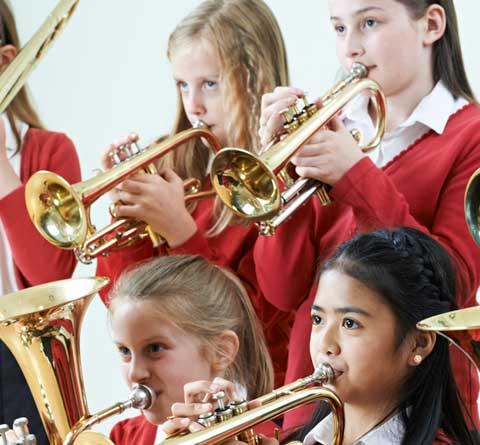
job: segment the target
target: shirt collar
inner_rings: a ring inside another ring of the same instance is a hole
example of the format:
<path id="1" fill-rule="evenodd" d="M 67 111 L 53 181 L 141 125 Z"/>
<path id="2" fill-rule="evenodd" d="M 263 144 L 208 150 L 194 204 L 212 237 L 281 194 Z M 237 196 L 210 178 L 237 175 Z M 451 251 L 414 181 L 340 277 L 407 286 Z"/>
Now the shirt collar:
<path id="1" fill-rule="evenodd" d="M 388 443 L 390 445 L 401 445 L 405 429 L 404 424 L 400 413 L 396 413 L 385 422 L 370 431 L 354 443 L 354 445 L 384 445 Z M 317 443 L 324 445 L 329 445 L 333 444 L 333 416 L 330 414 L 315 426 L 306 436 L 304 442 L 305 445 L 313 445 Z"/>
<path id="2" fill-rule="evenodd" d="M 18 152 L 20 148 L 17 142 L 14 131 L 13 131 L 6 113 L 2 113 L 1 116 L 5 128 L 7 156 L 10 158 L 16 153 Z M 15 121 L 20 135 L 20 139 L 22 142 L 28 129 L 28 124 L 17 119 Z"/>
<path id="3" fill-rule="evenodd" d="M 433 130 L 438 134 L 442 134 L 450 116 L 468 103 L 466 99 L 462 97 L 455 99 L 442 81 L 439 81 L 428 95 L 423 98 L 406 121 L 399 126 L 403 128 L 412 126 L 416 123 L 420 123 Z M 343 113 L 343 117 L 354 122 L 361 122 L 371 121 L 367 111 L 368 109 L 369 97 L 362 95 L 351 101 Z"/>

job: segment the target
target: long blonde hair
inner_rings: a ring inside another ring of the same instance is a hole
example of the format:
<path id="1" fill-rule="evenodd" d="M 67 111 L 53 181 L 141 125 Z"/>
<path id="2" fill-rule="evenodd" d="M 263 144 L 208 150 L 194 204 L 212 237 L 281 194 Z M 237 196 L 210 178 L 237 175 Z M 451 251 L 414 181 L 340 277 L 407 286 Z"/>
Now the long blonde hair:
<path id="1" fill-rule="evenodd" d="M 20 135 L 15 122 L 15 118 L 27 123 L 30 127 L 37 128 L 43 128 L 41 121 L 31 102 L 27 87 L 24 85 L 19 91 L 8 107 L 6 113 L 13 131 L 19 147 L 20 145 Z M 20 42 L 14 17 L 11 8 L 6 0 L 0 0 L 0 32 L 1 46 L 10 44 L 20 50 Z"/>
<path id="2" fill-rule="evenodd" d="M 271 392 L 273 384 L 273 369 L 263 333 L 247 294 L 240 282 L 234 275 L 210 263 L 199 256 L 161 256 L 148 261 L 122 274 L 116 283 L 112 295 L 109 311 L 113 313 L 118 306 L 125 302 L 143 302 L 152 304 L 160 319 L 168 319 L 209 350 L 215 347 L 215 338 L 225 330 L 233 330 L 239 338 L 239 352 L 225 374 L 226 378 L 244 385 L 250 398 Z"/>
<path id="3" fill-rule="evenodd" d="M 227 125 L 228 146 L 256 150 L 260 148 L 258 133 L 261 96 L 278 86 L 290 84 L 285 44 L 278 24 L 270 8 L 261 0 L 206 0 L 181 21 L 169 37 L 167 54 L 170 60 L 179 48 L 200 40 L 210 45 L 216 53 L 221 65 L 221 78 L 225 109 L 229 110 Z M 163 160 L 164 166 L 172 168 L 183 178 L 192 177 L 204 181 L 207 172 L 210 150 L 199 141 L 193 141 L 175 150 Z M 206 236 L 216 236 L 225 229 L 232 219 L 232 214 L 216 199 L 213 225 Z M 189 122 L 179 92 L 177 110 L 172 132 L 175 134 L 191 127 Z"/>

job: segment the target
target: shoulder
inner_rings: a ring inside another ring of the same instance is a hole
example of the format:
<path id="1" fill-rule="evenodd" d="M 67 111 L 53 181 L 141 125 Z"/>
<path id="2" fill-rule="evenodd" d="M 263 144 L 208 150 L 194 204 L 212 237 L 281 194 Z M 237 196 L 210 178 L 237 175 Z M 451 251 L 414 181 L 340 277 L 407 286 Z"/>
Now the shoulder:
<path id="1" fill-rule="evenodd" d="M 110 436 L 117 445 L 121 443 L 141 443 L 140 440 L 146 438 L 151 435 L 152 437 L 152 444 L 156 433 L 156 426 L 149 423 L 144 416 L 141 415 L 136 417 L 123 420 L 115 424 L 111 431 Z M 147 445 L 146 441 L 144 445 Z"/>
<path id="2" fill-rule="evenodd" d="M 478 130 L 480 126 L 480 107 L 475 103 L 471 102 L 452 115 L 449 119 L 446 127 L 446 131 L 450 133 L 453 132 L 457 132 L 460 128 L 464 131 L 471 131 Z"/>
<path id="3" fill-rule="evenodd" d="M 60 150 L 75 150 L 74 145 L 70 138 L 65 133 L 51 131 L 43 129 L 31 128 L 26 133 L 23 145 L 24 150 L 31 148 L 43 151 L 54 152 Z"/>

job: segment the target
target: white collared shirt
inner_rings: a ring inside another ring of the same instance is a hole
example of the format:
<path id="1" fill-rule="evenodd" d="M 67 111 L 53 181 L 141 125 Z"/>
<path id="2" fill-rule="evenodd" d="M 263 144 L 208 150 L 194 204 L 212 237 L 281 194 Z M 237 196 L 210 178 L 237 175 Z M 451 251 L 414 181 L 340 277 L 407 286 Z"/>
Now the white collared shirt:
<path id="1" fill-rule="evenodd" d="M 382 423 L 354 442 L 352 445 L 401 445 L 405 430 L 404 424 L 401 417 L 401 413 L 397 413 L 389 418 L 386 422 Z M 316 443 L 323 445 L 333 445 L 334 441 L 333 430 L 333 416 L 330 414 L 313 428 L 307 435 L 304 440 L 304 445 L 313 445 Z"/>
<path id="2" fill-rule="evenodd" d="M 434 131 L 438 134 L 442 134 L 450 116 L 468 104 L 467 99 L 460 97 L 456 99 L 440 80 L 428 95 L 423 98 L 406 121 L 393 131 L 386 133 L 378 147 L 367 154 L 378 167 L 383 167 L 430 130 Z M 351 101 L 342 114 L 342 118 L 346 127 L 350 130 L 354 128 L 359 130 L 362 136 L 360 143 L 364 145 L 370 141 L 374 135 L 374 125 L 368 111 L 368 97 L 360 96 Z"/>
<path id="3" fill-rule="evenodd" d="M 18 287 L 15 274 L 15 270 L 13 258 L 8 239 L 0 219 L 0 296 L 9 293 L 17 291 Z M 21 152 L 17 144 L 15 136 L 5 113 L 0 116 L 3 121 L 5 127 L 7 155 L 10 162 L 16 174 L 20 177 Z M 17 120 L 17 125 L 22 143 L 28 129 L 28 125 Z"/>

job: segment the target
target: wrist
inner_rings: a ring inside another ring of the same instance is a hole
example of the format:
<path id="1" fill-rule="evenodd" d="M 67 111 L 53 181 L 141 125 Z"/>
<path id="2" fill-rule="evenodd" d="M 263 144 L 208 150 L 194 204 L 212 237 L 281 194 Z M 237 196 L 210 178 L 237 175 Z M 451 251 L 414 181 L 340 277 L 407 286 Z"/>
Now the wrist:
<path id="1" fill-rule="evenodd" d="M 169 233 L 164 235 L 164 237 L 170 247 L 173 248 L 177 247 L 183 244 L 195 234 L 197 230 L 197 225 L 195 221 L 192 216 L 188 212 L 188 218 L 177 224 L 174 230 Z"/>

